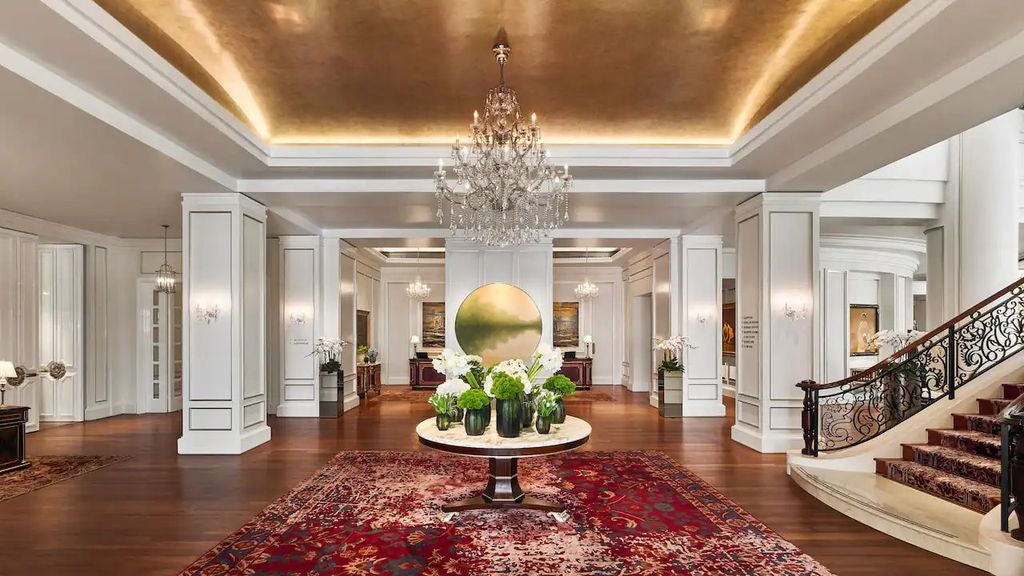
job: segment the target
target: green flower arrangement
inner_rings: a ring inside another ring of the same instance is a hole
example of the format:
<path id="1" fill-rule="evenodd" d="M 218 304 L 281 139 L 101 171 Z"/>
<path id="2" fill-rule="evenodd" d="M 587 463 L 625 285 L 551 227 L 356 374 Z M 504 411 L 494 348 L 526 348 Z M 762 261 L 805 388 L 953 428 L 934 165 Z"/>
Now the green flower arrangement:
<path id="1" fill-rule="evenodd" d="M 468 361 L 470 369 L 467 373 L 461 376 L 463 380 L 467 382 L 473 389 L 482 389 L 483 382 L 485 381 L 488 371 L 477 357 L 470 357 Z"/>
<path id="2" fill-rule="evenodd" d="M 565 398 L 575 394 L 576 386 L 570 379 L 563 375 L 557 374 L 547 379 L 543 385 L 543 388 L 554 393 L 559 397 Z"/>
<path id="3" fill-rule="evenodd" d="M 476 410 L 490 405 L 490 399 L 482 389 L 471 388 L 460 395 L 457 401 L 457 406 L 465 410 Z"/>
<path id="4" fill-rule="evenodd" d="M 437 414 L 447 415 L 452 412 L 452 409 L 455 403 L 454 400 L 454 396 L 447 394 L 437 394 L 435 393 L 428 398 L 428 403 L 433 406 Z"/>
<path id="5" fill-rule="evenodd" d="M 519 379 L 503 372 L 493 372 L 491 376 L 493 383 L 491 393 L 495 398 L 503 400 L 509 400 L 520 397 L 524 392 L 525 388 L 523 382 Z"/>
<path id="6" fill-rule="evenodd" d="M 539 416 L 546 418 L 553 414 L 557 407 L 557 397 L 554 391 L 548 390 L 542 390 L 537 396 L 534 401 L 537 412 Z"/>

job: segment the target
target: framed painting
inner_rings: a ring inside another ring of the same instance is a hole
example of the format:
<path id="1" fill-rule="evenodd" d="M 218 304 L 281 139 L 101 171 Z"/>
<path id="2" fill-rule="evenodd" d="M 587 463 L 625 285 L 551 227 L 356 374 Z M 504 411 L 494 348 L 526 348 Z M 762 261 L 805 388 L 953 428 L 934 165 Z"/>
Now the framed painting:
<path id="1" fill-rule="evenodd" d="M 735 347 L 736 325 L 736 312 L 735 303 L 724 303 L 722 310 L 722 346 L 723 354 L 728 355 L 735 355 L 736 351 Z"/>
<path id="2" fill-rule="evenodd" d="M 868 305 L 853 304 L 849 305 L 850 356 L 870 356 L 877 355 L 878 351 L 877 345 L 871 342 L 872 337 L 878 332 L 879 313 L 877 305 Z"/>
<path id="3" fill-rule="evenodd" d="M 422 335 L 421 346 L 425 348 L 445 348 L 445 302 L 422 302 L 422 308 L 421 333 Z"/>
<path id="4" fill-rule="evenodd" d="M 461 304 L 456 314 L 454 325 L 456 337 L 460 346 L 466 353 L 481 356 L 486 366 L 510 359 L 527 359 L 533 354 L 541 340 L 542 324 L 540 309 L 526 292 L 515 286 L 499 283 L 485 285 L 473 291 Z"/>
<path id="5" fill-rule="evenodd" d="M 553 346 L 560 348 L 574 348 L 579 347 L 579 302 L 553 302 Z"/>

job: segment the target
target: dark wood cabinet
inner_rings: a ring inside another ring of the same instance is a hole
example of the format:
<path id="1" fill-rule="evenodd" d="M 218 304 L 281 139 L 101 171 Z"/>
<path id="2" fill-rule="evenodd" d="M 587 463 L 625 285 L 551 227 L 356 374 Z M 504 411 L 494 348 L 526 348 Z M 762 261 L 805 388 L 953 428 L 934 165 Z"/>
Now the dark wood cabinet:
<path id="1" fill-rule="evenodd" d="M 29 467 L 31 465 L 26 461 L 25 448 L 25 428 L 28 418 L 28 407 L 12 406 L 0 406 L 0 474 Z"/>
<path id="2" fill-rule="evenodd" d="M 364 398 L 370 393 L 374 393 L 378 395 L 381 393 L 381 363 L 376 363 L 372 364 L 357 364 L 357 393 L 360 398 Z"/>
<path id="3" fill-rule="evenodd" d="M 410 360 L 410 375 L 409 379 L 410 385 L 413 390 L 434 390 L 439 384 L 443 383 L 446 379 L 444 375 L 434 370 L 431 359 L 421 358 L 414 358 Z"/>
<path id="4" fill-rule="evenodd" d="M 576 358 L 574 359 L 565 359 L 561 369 L 558 373 L 564 375 L 576 384 L 577 389 L 584 390 L 590 390 L 592 386 L 592 366 L 593 362 L 591 358 Z"/>

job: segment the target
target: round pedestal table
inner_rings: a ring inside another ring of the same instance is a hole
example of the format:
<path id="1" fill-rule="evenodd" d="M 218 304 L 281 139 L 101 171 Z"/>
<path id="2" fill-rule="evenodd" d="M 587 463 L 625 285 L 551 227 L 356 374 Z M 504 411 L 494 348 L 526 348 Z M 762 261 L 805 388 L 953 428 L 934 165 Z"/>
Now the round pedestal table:
<path id="1" fill-rule="evenodd" d="M 591 435 L 591 426 L 585 421 L 568 415 L 563 424 L 552 424 L 551 434 L 539 434 L 532 430 L 524 430 L 518 438 L 503 438 L 498 436 L 494 420 L 482 436 L 468 436 L 461 424 L 453 424 L 448 431 L 438 431 L 433 417 L 417 425 L 416 432 L 422 444 L 438 450 L 464 456 L 485 458 L 489 459 L 489 481 L 480 496 L 442 506 L 442 520 L 451 521 L 457 513 L 478 509 L 515 508 L 537 510 L 550 514 L 560 523 L 568 519 L 568 513 L 563 505 L 534 498 L 525 494 L 518 481 L 518 458 L 543 456 L 572 450 L 586 443 Z"/>

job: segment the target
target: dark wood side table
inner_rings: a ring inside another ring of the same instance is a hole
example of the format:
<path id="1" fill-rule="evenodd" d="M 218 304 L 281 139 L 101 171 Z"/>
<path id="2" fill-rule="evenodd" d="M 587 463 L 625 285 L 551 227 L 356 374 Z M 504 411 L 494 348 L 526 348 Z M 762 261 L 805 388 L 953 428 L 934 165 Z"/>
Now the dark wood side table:
<path id="1" fill-rule="evenodd" d="M 410 378 L 409 376 L 410 387 L 414 390 L 434 390 L 440 384 L 446 381 L 446 376 L 434 370 L 431 359 L 418 358 L 414 358 L 409 360 L 410 366 Z"/>
<path id="2" fill-rule="evenodd" d="M 31 464 L 26 460 L 25 451 L 26 424 L 28 420 L 28 407 L 0 405 L 0 474 L 22 469 L 29 467 Z"/>
<path id="3" fill-rule="evenodd" d="M 364 398 L 370 393 L 381 394 L 381 363 L 374 363 L 372 364 L 357 364 L 357 393 L 360 398 Z"/>
<path id="4" fill-rule="evenodd" d="M 573 381 L 577 389 L 582 390 L 590 390 L 592 387 L 592 368 L 593 360 L 589 358 L 564 359 L 562 367 L 558 372 Z"/>

